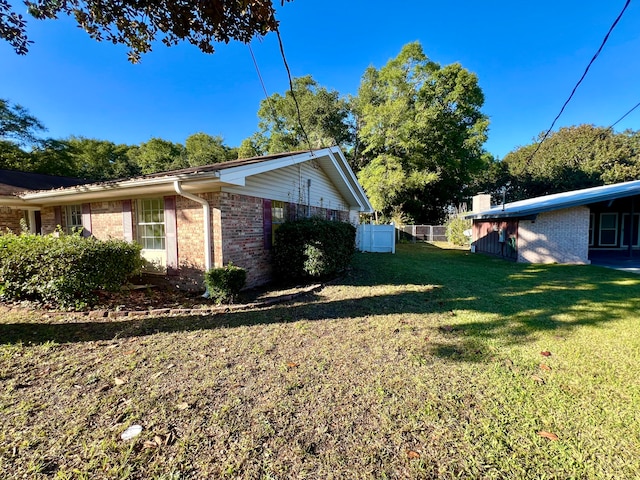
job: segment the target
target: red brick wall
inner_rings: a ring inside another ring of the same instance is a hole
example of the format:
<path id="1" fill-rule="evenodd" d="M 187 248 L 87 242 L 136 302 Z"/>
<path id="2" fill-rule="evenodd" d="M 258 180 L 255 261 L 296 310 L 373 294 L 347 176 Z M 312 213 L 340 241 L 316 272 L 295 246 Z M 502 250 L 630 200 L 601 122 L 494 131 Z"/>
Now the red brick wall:
<path id="1" fill-rule="evenodd" d="M 247 288 L 268 282 L 271 278 L 270 252 L 264 249 L 263 220 L 263 202 L 260 198 L 222 192 L 220 196 L 220 207 L 223 261 L 225 265 L 230 262 L 247 270 Z"/>
<path id="2" fill-rule="evenodd" d="M 252 287 L 268 282 L 271 278 L 270 250 L 264 248 L 263 215 L 263 202 L 261 198 L 223 192 L 198 194 L 200 197 L 206 199 L 211 207 L 212 249 L 213 267 L 221 267 L 231 262 L 247 270 L 247 287 Z M 175 277 L 167 277 L 171 283 L 182 288 L 203 288 L 203 274 L 205 266 L 203 227 L 203 206 L 187 198 L 176 195 L 176 208 L 177 238 L 179 275 Z M 124 239 L 122 201 L 91 202 L 91 232 L 96 238 L 103 239 L 113 238 Z M 43 233 L 52 233 L 55 229 L 55 208 L 43 208 L 42 213 L 42 223 Z M 132 199 L 133 238 L 136 239 L 137 201 Z M 328 218 L 329 211 L 313 206 L 310 214 Z M 348 220 L 349 212 L 337 211 L 336 218 L 344 221 Z"/>
<path id="3" fill-rule="evenodd" d="M 20 234 L 22 230 L 21 229 L 20 221 L 23 217 L 23 210 L 15 210 L 8 207 L 4 207 L 0 206 L 0 233 L 6 232 L 7 229 L 12 232 L 16 234 Z"/>
<path id="4" fill-rule="evenodd" d="M 52 207 L 46 207 L 41 209 L 42 234 L 48 234 L 53 233 L 56 229 L 57 225 L 56 224 L 54 208 Z"/>
<path id="5" fill-rule="evenodd" d="M 91 234 L 97 238 L 102 240 L 106 240 L 111 238 L 116 239 L 124 239 L 124 234 L 122 208 L 122 201 L 106 201 L 102 202 L 94 202 L 90 204 L 91 212 Z"/>

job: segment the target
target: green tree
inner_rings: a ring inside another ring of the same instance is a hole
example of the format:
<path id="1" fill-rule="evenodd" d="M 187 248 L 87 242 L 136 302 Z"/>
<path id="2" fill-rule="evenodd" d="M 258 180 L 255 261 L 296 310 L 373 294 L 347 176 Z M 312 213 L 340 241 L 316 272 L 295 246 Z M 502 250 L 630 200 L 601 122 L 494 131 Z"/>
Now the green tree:
<path id="1" fill-rule="evenodd" d="M 493 171 L 500 173 L 494 180 L 494 190 L 487 184 L 485 190 L 490 191 L 496 196 L 504 185 L 507 189 L 507 201 L 512 201 L 600 185 L 632 180 L 640 178 L 640 133 L 629 130 L 621 133 L 615 133 L 609 128 L 584 125 L 564 127 L 553 133 L 540 145 L 541 133 L 537 142 L 518 148 L 506 155 L 498 167 L 493 166 Z"/>
<path id="2" fill-rule="evenodd" d="M 52 175 L 79 177 L 74 161 L 72 153 L 73 149 L 67 140 L 46 139 L 39 142 L 32 150 L 29 155 L 28 166 L 23 166 L 21 170 Z"/>
<path id="3" fill-rule="evenodd" d="M 89 179 L 97 181 L 128 177 L 130 177 L 140 173 L 140 168 L 133 163 L 128 154 L 131 147 L 123 144 L 117 145 L 112 142 L 104 140 L 92 139 L 81 137 L 71 137 L 67 142 L 70 148 L 70 152 L 76 171 L 75 176 Z"/>
<path id="4" fill-rule="evenodd" d="M 195 166 L 206 165 L 223 162 L 228 159 L 227 151 L 230 149 L 223 144 L 223 138 L 219 136 L 212 136 L 202 132 L 198 132 L 188 137 L 185 142 L 185 149 L 189 166 Z"/>
<path id="5" fill-rule="evenodd" d="M 25 170 L 29 168 L 29 153 L 22 150 L 19 146 L 12 142 L 8 141 L 0 140 L 0 169 Z"/>
<path id="6" fill-rule="evenodd" d="M 43 132 L 46 130 L 43 124 L 35 117 L 29 114 L 28 110 L 20 105 L 10 103 L 8 100 L 0 99 L 0 141 L 7 141 L 22 145 L 32 144 L 38 142 L 38 133 Z"/>
<path id="7" fill-rule="evenodd" d="M 33 17 L 40 19 L 56 19 L 62 13 L 74 18 L 80 28 L 84 29 L 91 37 L 99 41 L 105 40 L 112 43 L 126 45 L 129 49 L 129 59 L 135 64 L 144 53 L 151 51 L 152 44 L 158 36 L 165 45 L 170 46 L 185 40 L 206 53 L 214 53 L 214 43 L 235 40 L 247 43 L 255 36 L 264 35 L 279 28 L 272 0 L 245 0 L 241 1 L 211 0 L 206 2 L 159 0 L 127 0 L 112 2 L 97 0 L 25 0 L 28 10 Z M 25 20 L 13 10 L 7 0 L 0 0 L 0 39 L 6 39 L 18 54 L 26 54 L 30 43 L 27 37 Z"/>
<path id="8" fill-rule="evenodd" d="M 277 93 L 262 101 L 258 112 L 260 132 L 252 137 L 242 150 L 249 150 L 254 147 L 256 151 L 269 154 L 313 148 L 321 148 L 334 145 L 346 147 L 352 142 L 353 138 L 348 122 L 350 112 L 347 101 L 341 97 L 337 91 L 330 91 L 320 86 L 310 75 L 293 79 L 293 92 L 287 91 L 284 96 Z"/>
<path id="9" fill-rule="evenodd" d="M 466 187 L 475 173 L 486 168 L 486 153 L 483 148 L 488 128 L 488 119 L 480 110 L 485 100 L 475 75 L 467 71 L 459 63 L 442 67 L 428 58 L 418 42 L 405 45 L 398 56 L 379 69 L 370 66 L 364 74 L 357 97 L 354 101 L 355 122 L 358 127 L 358 152 L 353 163 L 364 166 L 358 175 L 369 196 L 376 199 L 375 208 L 388 215 L 394 207 L 399 207 L 418 222 L 440 223 L 446 216 L 446 207 L 452 204 L 456 205 L 468 194 Z"/>
<path id="10" fill-rule="evenodd" d="M 158 138 L 151 138 L 148 142 L 142 143 L 139 146 L 131 148 L 128 153 L 132 163 L 137 166 L 142 174 L 148 174 L 175 169 L 184 168 L 188 166 L 185 150 L 181 144 L 177 144 Z"/>
<path id="11" fill-rule="evenodd" d="M 243 159 L 255 157 L 265 155 L 267 146 L 266 143 L 266 138 L 259 134 L 260 133 L 256 133 L 242 141 L 240 146 L 237 151 L 238 153 L 237 158 Z"/>

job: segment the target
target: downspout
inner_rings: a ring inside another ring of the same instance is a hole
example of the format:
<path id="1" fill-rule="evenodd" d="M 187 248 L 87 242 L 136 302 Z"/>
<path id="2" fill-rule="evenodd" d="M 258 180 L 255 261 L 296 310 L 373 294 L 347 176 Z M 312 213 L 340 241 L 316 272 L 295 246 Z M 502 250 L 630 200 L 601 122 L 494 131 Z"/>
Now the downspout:
<path id="1" fill-rule="evenodd" d="M 174 188 L 177 194 L 189 199 L 202 205 L 203 209 L 203 224 L 205 271 L 212 269 L 212 257 L 211 250 L 212 238 L 210 224 L 210 206 L 207 200 L 195 195 L 183 191 L 179 180 L 174 180 Z M 208 296 L 208 291 L 204 293 L 207 298 Z"/>

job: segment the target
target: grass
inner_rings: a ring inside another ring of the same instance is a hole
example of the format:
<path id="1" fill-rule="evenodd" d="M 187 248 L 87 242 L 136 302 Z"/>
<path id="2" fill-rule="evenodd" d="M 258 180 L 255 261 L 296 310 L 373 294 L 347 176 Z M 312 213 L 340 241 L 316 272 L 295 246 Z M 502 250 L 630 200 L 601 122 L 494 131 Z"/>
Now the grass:
<path id="1" fill-rule="evenodd" d="M 279 479 L 298 478 L 640 478 L 640 337 L 639 333 L 640 277 L 591 266 L 523 265 L 424 244 L 399 245 L 397 255 L 358 254 L 351 272 L 339 282 L 290 303 L 258 310 L 199 317 L 92 319 L 86 317 L 44 318 L 35 313 L 0 312 L 0 478 L 155 478 L 159 479 L 214 478 Z M 121 433 L 133 424 L 143 425 L 142 434 L 131 441 L 120 440 Z"/>

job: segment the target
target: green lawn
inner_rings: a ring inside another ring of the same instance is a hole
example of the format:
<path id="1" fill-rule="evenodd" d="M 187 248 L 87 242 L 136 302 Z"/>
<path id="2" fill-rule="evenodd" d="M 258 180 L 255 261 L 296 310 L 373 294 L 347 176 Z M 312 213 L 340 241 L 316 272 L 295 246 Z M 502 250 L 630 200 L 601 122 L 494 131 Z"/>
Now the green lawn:
<path id="1" fill-rule="evenodd" d="M 351 272 L 340 281 L 290 303 L 258 310 L 203 317 L 92 319 L 85 317 L 49 318 L 0 310 L 0 478 L 246 478 L 250 479 L 329 478 L 640 478 L 640 277 L 591 266 L 523 265 L 424 244 L 399 245 L 396 255 L 358 254 Z M 143 432 L 133 440 L 121 441 L 120 434 L 133 424 L 143 425 Z"/>

